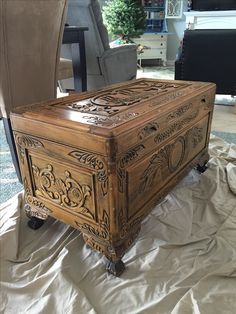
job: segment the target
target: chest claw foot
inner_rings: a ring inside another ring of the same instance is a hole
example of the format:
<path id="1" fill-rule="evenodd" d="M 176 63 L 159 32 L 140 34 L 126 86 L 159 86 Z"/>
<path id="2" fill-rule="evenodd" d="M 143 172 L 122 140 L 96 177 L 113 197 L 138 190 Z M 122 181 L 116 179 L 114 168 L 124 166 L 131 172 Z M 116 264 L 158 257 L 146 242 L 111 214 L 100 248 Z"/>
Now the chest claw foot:
<path id="1" fill-rule="evenodd" d="M 40 228 L 44 223 L 44 220 L 40 219 L 36 217 L 31 217 L 29 221 L 28 222 L 28 226 L 32 229 L 36 230 Z"/>
<path id="2" fill-rule="evenodd" d="M 122 274 L 125 269 L 125 266 L 123 262 L 121 261 L 123 260 L 119 260 L 115 262 L 109 261 L 107 262 L 106 269 L 108 272 L 117 277 L 118 277 Z"/>
<path id="3" fill-rule="evenodd" d="M 200 173 L 202 173 L 206 171 L 208 167 L 207 166 L 207 162 L 202 165 L 198 164 L 196 168 L 196 170 Z"/>

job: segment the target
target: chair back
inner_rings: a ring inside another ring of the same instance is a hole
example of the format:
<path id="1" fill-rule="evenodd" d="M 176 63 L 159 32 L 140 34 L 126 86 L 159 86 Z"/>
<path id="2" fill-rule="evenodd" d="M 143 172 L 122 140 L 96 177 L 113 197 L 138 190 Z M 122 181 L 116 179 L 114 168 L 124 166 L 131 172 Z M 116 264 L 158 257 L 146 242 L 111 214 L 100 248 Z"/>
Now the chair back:
<path id="1" fill-rule="evenodd" d="M 88 31 L 85 34 L 86 55 L 87 69 L 87 75 L 102 75 L 99 67 L 98 58 L 102 56 L 105 50 L 109 49 L 109 39 L 107 30 L 103 23 L 102 15 L 100 5 L 98 0 L 69 0 L 68 7 L 68 12 L 66 20 L 67 23 L 72 26 L 88 27 Z"/>
<path id="2" fill-rule="evenodd" d="M 194 30 L 186 30 L 184 34 L 182 50 L 180 56 L 175 65 L 175 79 L 186 80 L 212 82 L 216 84 L 217 90 L 216 89 L 217 94 L 227 94 L 236 95 L 236 29 L 198 29 Z"/>
<path id="3" fill-rule="evenodd" d="M 0 5 L 0 66 L 1 70 L 0 81 L 0 100 L 1 110 L 4 117 L 8 118 L 10 112 L 16 107 L 46 100 L 51 99 L 56 97 L 57 76 L 57 70 L 59 62 L 61 44 L 67 10 L 67 0 L 50 0 L 46 1 L 42 0 L 1 0 Z"/>

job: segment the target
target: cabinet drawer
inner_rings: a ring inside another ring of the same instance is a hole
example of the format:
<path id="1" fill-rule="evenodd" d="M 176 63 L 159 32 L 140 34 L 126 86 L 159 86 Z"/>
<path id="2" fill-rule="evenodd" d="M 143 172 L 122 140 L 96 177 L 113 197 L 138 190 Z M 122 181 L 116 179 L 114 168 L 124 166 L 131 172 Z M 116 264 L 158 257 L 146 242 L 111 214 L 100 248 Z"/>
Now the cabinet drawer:
<path id="1" fill-rule="evenodd" d="M 142 59 L 154 59 L 158 58 L 165 59 L 166 57 L 166 49 L 165 49 L 151 48 L 153 49 L 148 49 L 144 50 L 144 53 L 142 55 Z"/>
<path id="2" fill-rule="evenodd" d="M 150 41 L 165 41 L 166 43 L 167 39 L 167 34 L 144 34 L 138 38 L 136 38 L 135 37 L 134 42 L 143 43 L 145 40 L 145 42 Z"/>
<path id="3" fill-rule="evenodd" d="M 164 41 L 144 41 L 146 42 L 142 44 L 148 48 L 154 48 L 165 49 L 167 45 L 168 44 Z"/>

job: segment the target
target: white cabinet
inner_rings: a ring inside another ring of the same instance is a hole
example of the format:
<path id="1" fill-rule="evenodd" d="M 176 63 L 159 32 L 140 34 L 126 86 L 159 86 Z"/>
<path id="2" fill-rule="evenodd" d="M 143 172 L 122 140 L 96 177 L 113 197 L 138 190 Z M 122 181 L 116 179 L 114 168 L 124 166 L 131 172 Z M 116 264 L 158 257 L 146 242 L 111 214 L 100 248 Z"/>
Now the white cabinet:
<path id="1" fill-rule="evenodd" d="M 186 28 L 191 29 L 235 29 L 236 27 L 236 10 L 231 10 L 227 11 L 197 11 L 183 12 L 186 17 Z"/>
<path id="2" fill-rule="evenodd" d="M 139 38 L 135 38 L 134 41 L 137 45 L 144 47 L 143 49 L 143 53 L 138 54 L 139 63 L 142 59 L 161 59 L 164 66 L 166 65 L 167 47 L 167 33 L 145 33 Z"/>
<path id="3" fill-rule="evenodd" d="M 167 26 L 165 16 L 166 4 L 166 0 L 143 0 L 142 3 L 147 16 L 146 21 L 146 29 L 144 34 L 139 38 L 135 38 L 134 41 L 137 45 L 138 44 L 143 47 L 142 52 L 138 54 L 139 63 L 141 66 L 141 60 L 143 59 L 147 60 L 148 59 L 158 59 L 162 60 L 162 64 L 166 66 L 167 46 Z"/>

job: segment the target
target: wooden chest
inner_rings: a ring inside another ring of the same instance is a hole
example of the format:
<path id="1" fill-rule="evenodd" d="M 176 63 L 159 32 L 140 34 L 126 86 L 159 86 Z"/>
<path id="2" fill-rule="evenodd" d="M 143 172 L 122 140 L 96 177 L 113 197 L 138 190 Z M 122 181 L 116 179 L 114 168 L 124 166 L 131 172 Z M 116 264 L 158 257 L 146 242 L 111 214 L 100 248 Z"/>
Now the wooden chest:
<path id="1" fill-rule="evenodd" d="M 103 254 L 108 258 L 107 270 L 116 275 L 120 275 L 125 268 L 121 258 L 137 237 L 141 222 L 150 211 L 191 168 L 197 166 L 202 169 L 208 158 L 207 152 L 215 93 L 215 85 L 211 83 L 144 79 L 140 79 L 112 86 L 99 91 L 77 94 L 45 103 L 25 107 L 15 111 L 11 117 L 25 191 L 26 211 L 31 218 L 31 226 L 38 227 L 40 221 L 45 219 L 50 215 L 82 231 L 86 243 Z"/>

